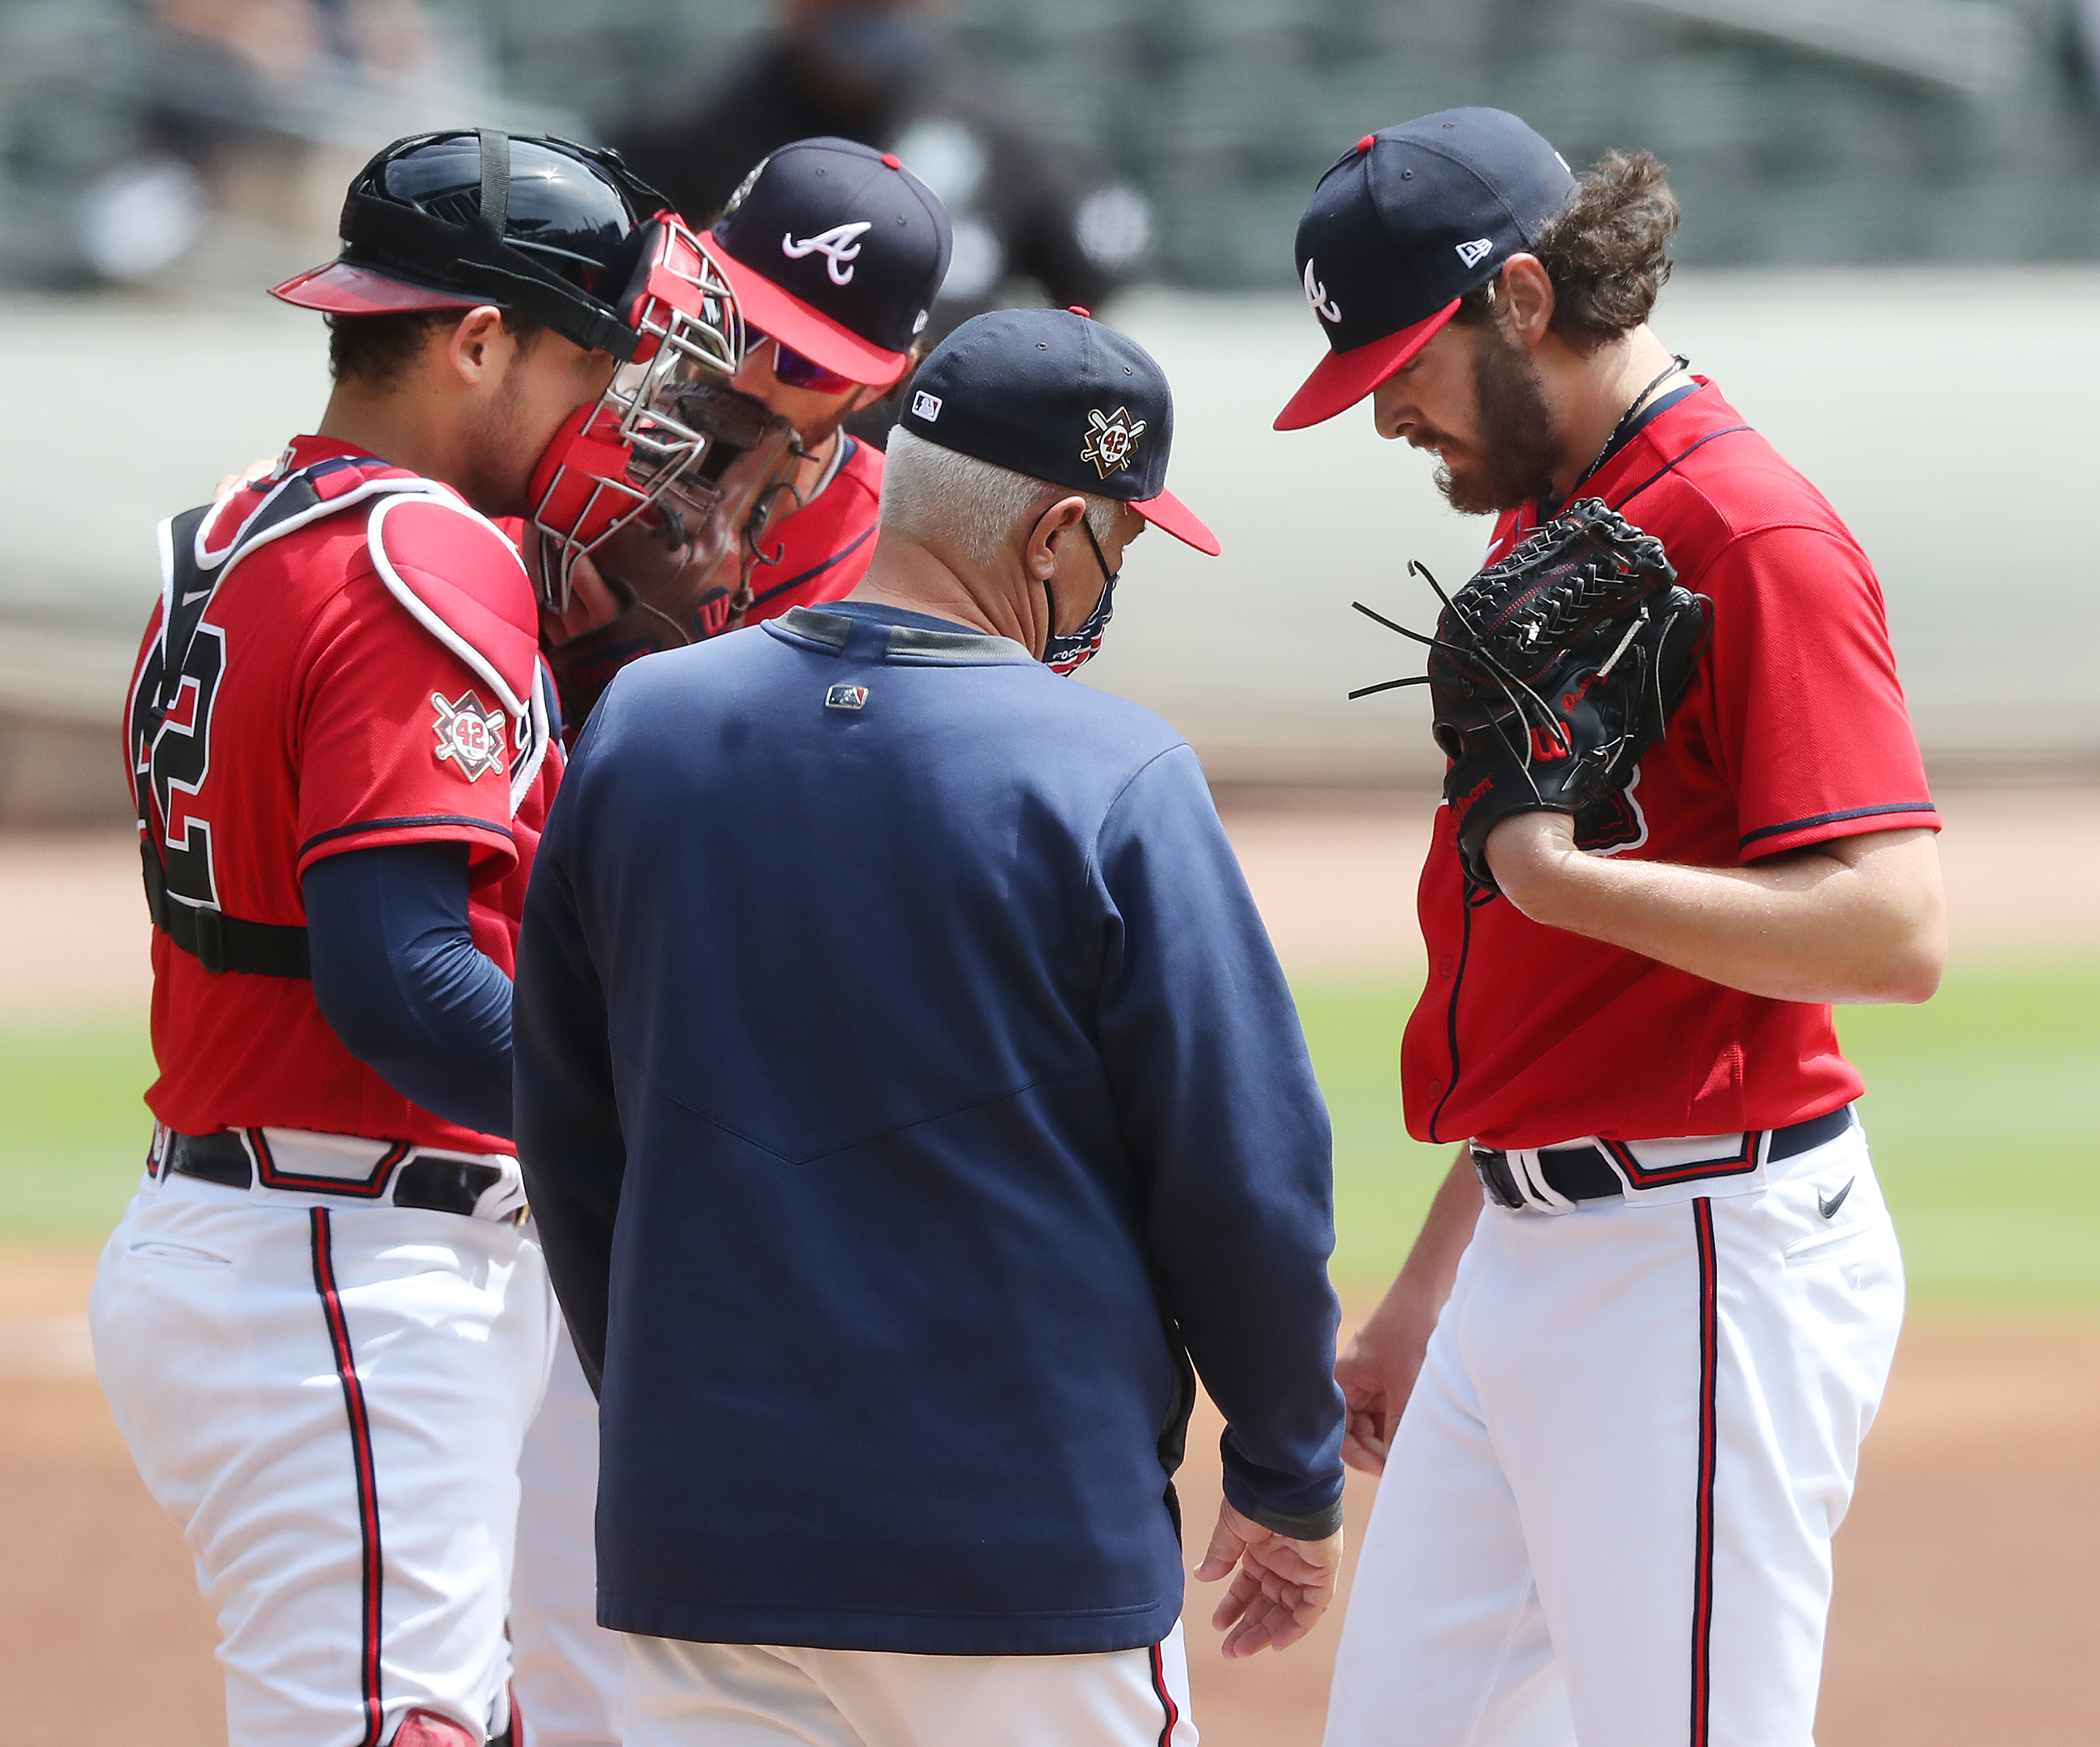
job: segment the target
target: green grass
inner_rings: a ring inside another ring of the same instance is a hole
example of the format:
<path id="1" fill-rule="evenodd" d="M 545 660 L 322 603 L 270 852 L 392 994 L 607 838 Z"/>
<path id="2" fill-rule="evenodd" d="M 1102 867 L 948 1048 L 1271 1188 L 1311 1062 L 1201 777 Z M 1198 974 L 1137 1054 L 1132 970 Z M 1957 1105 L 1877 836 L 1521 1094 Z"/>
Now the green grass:
<path id="1" fill-rule="evenodd" d="M 1841 1037 L 1869 1083 L 1863 1109 L 1878 1167 L 1904 1242 L 1914 1300 L 1957 1310 L 2100 1308 L 2100 1146 L 2094 1142 L 2093 1087 L 2100 1081 L 2100 964 L 1958 968 L 1927 1006 L 1848 1009 L 1840 1016 Z M 139 1098 L 152 1073 L 142 1015 L 134 1021 L 0 1026 L 0 1238 L 92 1240 L 114 1224 L 135 1181 L 148 1122 Z M 1401 1260 L 1450 1153 L 1410 1141 L 1401 1123 L 1396 1048 L 1414 991 L 1395 981 L 1299 985 L 1303 1018 L 1335 1122 L 1339 1282 L 1356 1290 L 1383 1285 Z"/>
<path id="2" fill-rule="evenodd" d="M 1904 1242 L 1913 1302 L 1952 1309 L 2063 1310 L 2100 1308 L 2100 1147 L 2095 1142 L 2093 1087 L 2100 1081 L 2100 964 L 2076 963 L 1958 968 L 1925 1007 L 1849 1008 L 1839 1013 L 1840 1038 L 1870 1088 L 1862 1106 L 1877 1165 Z M 1394 983 L 1302 983 L 1297 990 L 1314 1059 L 1333 1112 L 1336 1135 L 1337 1282 L 1346 1288 L 1376 1288 L 1396 1268 L 1450 1158 L 1449 1148 L 1417 1145 L 1404 1136 L 1396 1080 L 1397 1043 L 1414 990 Z"/>
<path id="3" fill-rule="evenodd" d="M 143 1012 L 130 1020 L 62 1021 L 36 1026 L 10 1025 L 0 1029 L 0 1237 L 14 1240 L 99 1237 L 117 1223 L 137 1180 L 152 1127 L 142 1096 L 154 1074 Z"/>

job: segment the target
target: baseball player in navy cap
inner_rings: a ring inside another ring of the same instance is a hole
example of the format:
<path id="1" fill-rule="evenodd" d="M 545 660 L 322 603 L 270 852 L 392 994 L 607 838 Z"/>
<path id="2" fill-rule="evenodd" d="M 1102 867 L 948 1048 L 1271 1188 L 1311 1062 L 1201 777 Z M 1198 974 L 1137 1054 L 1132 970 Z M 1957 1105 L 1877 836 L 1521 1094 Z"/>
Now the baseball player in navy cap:
<path id="1" fill-rule="evenodd" d="M 1809 1747 L 1838 1527 L 1890 1366 L 1903 1306 L 1902 1262 L 1853 1105 L 1863 1082 L 1839 1051 L 1830 1004 L 1926 999 L 1946 951 L 1931 799 L 1904 704 L 1872 563 L 1828 502 L 1648 326 L 1679 210 L 1652 156 L 1612 154 L 1579 178 L 1517 117 L 1471 108 L 1432 114 L 1365 137 L 1324 176 L 1299 227 L 1296 267 L 1330 351 L 1277 421 L 1290 430 L 1371 400 L 1379 434 L 1437 453 L 1441 492 L 1459 510 L 1495 514 L 1489 586 L 1546 591 L 1521 569 L 1562 550 L 1567 529 L 1615 518 L 1711 626 L 1683 652 L 1673 710 L 1655 666 L 1658 717 L 1623 787 L 1593 805 L 1552 786 L 1567 725 L 1620 656 L 1577 682 L 1519 674 L 1538 710 L 1522 761 L 1476 756 L 1459 686 L 1432 690 L 1451 767 L 1417 898 L 1430 976 L 1401 1047 L 1405 1116 L 1417 1139 L 1459 1142 L 1458 1159 L 1397 1281 L 1337 1366 L 1351 1410 L 1348 1459 L 1383 1476 L 1354 1584 L 1328 1723 L 1328 1747 Z M 1443 622 L 1446 655 L 1480 626 L 1458 593 Z"/>
<path id="2" fill-rule="evenodd" d="M 1173 414 L 1165 378 L 1141 347 L 1079 313 L 1022 310 L 968 321 L 928 359 L 892 450 L 878 552 L 852 598 L 628 667 L 603 697 L 578 751 L 536 865 L 518 988 L 518 1118 L 530 1190 L 578 1351 L 600 1383 L 599 1618 L 627 1636 L 632 1747 L 819 1742 L 850 1747 L 995 1741 L 1004 1747 L 1189 1747 L 1179 1514 L 1173 1488 L 1197 1374 L 1224 1410 L 1224 1505 L 1198 1577 L 1233 1580 L 1214 1617 L 1230 1656 L 1292 1643 L 1328 1605 L 1340 1547 L 1342 1402 L 1332 1381 L 1329 1128 L 1290 996 L 1190 749 L 1148 711 L 1061 677 L 1097 646 L 1125 547 L 1149 523 L 1212 554 L 1217 542 L 1166 487 Z"/>
<path id="3" fill-rule="evenodd" d="M 791 483 L 796 505 L 768 529 L 735 623 L 750 623 L 849 593 L 873 556 L 883 452 L 845 431 L 846 421 L 889 394 L 912 366 L 951 256 L 951 227 L 943 205 L 895 156 L 841 139 L 814 139 L 779 148 L 752 170 L 701 244 L 739 296 L 749 345 L 734 385 L 793 422 L 804 453 Z"/>

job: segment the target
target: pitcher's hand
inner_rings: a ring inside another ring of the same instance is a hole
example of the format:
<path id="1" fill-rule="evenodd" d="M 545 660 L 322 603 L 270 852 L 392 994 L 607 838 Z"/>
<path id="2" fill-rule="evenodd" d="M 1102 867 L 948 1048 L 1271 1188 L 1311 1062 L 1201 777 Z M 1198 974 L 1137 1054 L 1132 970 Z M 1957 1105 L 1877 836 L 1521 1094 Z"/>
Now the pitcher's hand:
<path id="1" fill-rule="evenodd" d="M 1427 1302 L 1417 1303 L 1400 1285 L 1360 1330 L 1337 1361 L 1334 1375 L 1343 1395 L 1348 1417 L 1342 1454 L 1348 1465 L 1374 1476 L 1383 1471 L 1390 1445 L 1423 1362 L 1427 1342 L 1436 1321 L 1436 1307 Z"/>

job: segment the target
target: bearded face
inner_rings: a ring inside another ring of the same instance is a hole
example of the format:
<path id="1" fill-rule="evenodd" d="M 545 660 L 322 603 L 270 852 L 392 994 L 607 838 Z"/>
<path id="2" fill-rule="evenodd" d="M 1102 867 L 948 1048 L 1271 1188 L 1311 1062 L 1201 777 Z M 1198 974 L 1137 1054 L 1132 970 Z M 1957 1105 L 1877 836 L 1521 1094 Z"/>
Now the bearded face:
<path id="1" fill-rule="evenodd" d="M 1496 513 L 1549 497 L 1564 445 L 1529 351 L 1507 334 L 1498 320 L 1491 320 L 1472 330 L 1476 435 L 1470 443 L 1435 434 L 1436 441 L 1423 443 L 1418 431 L 1409 439 L 1420 446 L 1441 448 L 1443 459 L 1435 477 L 1437 488 L 1455 510 L 1469 514 Z"/>

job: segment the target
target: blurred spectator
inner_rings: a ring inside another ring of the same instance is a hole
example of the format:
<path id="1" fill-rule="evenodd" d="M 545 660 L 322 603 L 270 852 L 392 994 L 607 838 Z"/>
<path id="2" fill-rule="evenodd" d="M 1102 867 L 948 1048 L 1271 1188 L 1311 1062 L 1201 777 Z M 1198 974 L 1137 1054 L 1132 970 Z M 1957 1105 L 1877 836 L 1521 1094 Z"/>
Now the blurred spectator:
<path id="1" fill-rule="evenodd" d="M 1029 301 L 1094 307 L 1128 280 L 1151 240 L 1151 212 L 1142 194 L 1036 134 L 1020 116 L 1000 81 L 964 51 L 947 30 L 942 0 L 777 0 L 779 29 L 692 106 L 652 122 L 614 123 L 608 130 L 633 167 L 697 225 L 708 223 L 763 156 L 793 139 L 836 135 L 895 153 L 942 198 L 954 221 L 954 254 L 927 343 L 980 310 Z"/>
<path id="2" fill-rule="evenodd" d="M 89 265 L 104 279 L 146 277 L 180 254 L 202 229 L 209 210 L 285 232 L 315 228 L 308 197 L 315 109 L 329 90 L 413 76 L 430 55 L 430 38 L 417 0 L 155 0 L 153 37 L 148 46 L 141 150 L 86 189 L 78 210 L 81 240 Z"/>
<path id="3" fill-rule="evenodd" d="M 333 235 L 343 181 L 379 142 L 469 114 L 516 125 L 510 113 L 492 114 L 470 21 L 442 1 L 357 0 L 0 0 L 0 278 L 31 283 L 77 282 L 81 278 L 244 288 L 322 247 Z"/>

